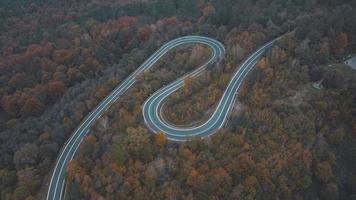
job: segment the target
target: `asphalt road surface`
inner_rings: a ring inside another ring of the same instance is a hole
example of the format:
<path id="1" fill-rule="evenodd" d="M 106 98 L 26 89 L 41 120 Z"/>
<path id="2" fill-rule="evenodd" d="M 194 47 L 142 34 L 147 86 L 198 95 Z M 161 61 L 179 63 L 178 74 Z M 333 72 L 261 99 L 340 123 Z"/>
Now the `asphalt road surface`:
<path id="1" fill-rule="evenodd" d="M 166 134 L 168 139 L 178 141 L 183 141 L 193 137 L 203 137 L 211 135 L 223 126 L 232 107 L 236 97 L 236 93 L 244 78 L 247 74 L 254 66 L 263 53 L 273 44 L 274 40 L 266 44 L 259 49 L 245 60 L 234 74 L 218 104 L 214 112 L 206 122 L 195 127 L 190 127 L 180 128 L 171 125 L 164 120 L 160 114 L 159 109 L 164 99 L 172 93 L 182 87 L 186 76 L 198 76 L 209 66 L 211 66 L 223 58 L 225 51 L 224 46 L 219 42 L 211 38 L 200 36 L 186 36 L 172 40 L 164 45 L 153 54 L 139 67 L 120 84 L 90 113 L 86 117 L 74 132 L 64 146 L 59 156 L 50 180 L 47 196 L 47 200 L 62 200 L 64 196 L 66 169 L 69 162 L 74 156 L 83 139 L 87 134 L 94 123 L 108 108 L 136 82 L 136 77 L 140 74 L 149 69 L 163 56 L 172 49 L 178 46 L 186 44 L 201 44 L 206 45 L 212 50 L 212 56 L 207 62 L 192 72 L 178 79 L 151 95 L 144 104 L 142 109 L 145 123 L 154 133 L 161 132 Z"/>
<path id="2" fill-rule="evenodd" d="M 214 41 L 214 45 L 209 45 L 213 52 L 212 58 L 205 64 L 194 71 L 178 79 L 157 91 L 147 99 L 143 106 L 143 114 L 145 123 L 154 133 L 160 132 L 164 133 L 169 140 L 182 141 L 195 137 L 205 137 L 214 133 L 223 126 L 232 107 L 236 98 L 238 88 L 239 88 L 243 80 L 251 69 L 254 67 L 258 60 L 265 51 L 272 46 L 274 40 L 263 46 L 247 58 L 235 72 L 227 86 L 214 112 L 207 121 L 199 125 L 192 127 L 178 127 L 170 124 L 163 119 L 160 110 L 162 104 L 167 97 L 179 89 L 184 86 L 184 78 L 187 76 L 191 76 L 195 77 L 200 75 L 203 69 L 210 65 L 222 57 L 224 53 L 224 49 L 220 42 Z"/>

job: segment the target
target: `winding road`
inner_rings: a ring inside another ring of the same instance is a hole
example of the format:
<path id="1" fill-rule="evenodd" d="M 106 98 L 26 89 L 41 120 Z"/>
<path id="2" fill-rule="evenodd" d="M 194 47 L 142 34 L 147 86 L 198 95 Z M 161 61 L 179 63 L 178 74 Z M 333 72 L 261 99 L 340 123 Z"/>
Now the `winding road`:
<path id="1" fill-rule="evenodd" d="M 136 77 L 140 74 L 148 70 L 163 56 L 172 49 L 178 46 L 186 44 L 201 44 L 206 45 L 212 50 L 212 56 L 207 62 L 193 71 L 160 89 L 150 96 L 145 102 L 142 110 L 145 123 L 154 133 L 163 132 L 169 140 L 179 141 L 183 141 L 193 137 L 205 137 L 214 133 L 223 126 L 232 107 L 236 98 L 237 91 L 249 71 L 254 67 L 258 60 L 264 52 L 271 47 L 275 40 L 271 41 L 260 48 L 246 59 L 235 72 L 229 83 L 214 112 L 206 122 L 195 127 L 176 127 L 170 124 L 163 119 L 159 111 L 162 103 L 169 95 L 176 91 L 184 85 L 184 78 L 188 76 L 196 77 L 200 75 L 207 67 L 212 65 L 223 58 L 225 51 L 224 46 L 218 41 L 208 37 L 198 36 L 186 36 L 172 40 L 164 45 L 153 54 L 139 67 L 131 74 L 106 97 L 83 121 L 74 132 L 66 143 L 61 152 L 55 166 L 49 185 L 47 196 L 46 200 L 62 200 L 64 195 L 66 168 L 70 160 L 72 160 L 80 145 L 83 139 L 87 134 L 94 123 L 108 108 L 136 82 Z"/>

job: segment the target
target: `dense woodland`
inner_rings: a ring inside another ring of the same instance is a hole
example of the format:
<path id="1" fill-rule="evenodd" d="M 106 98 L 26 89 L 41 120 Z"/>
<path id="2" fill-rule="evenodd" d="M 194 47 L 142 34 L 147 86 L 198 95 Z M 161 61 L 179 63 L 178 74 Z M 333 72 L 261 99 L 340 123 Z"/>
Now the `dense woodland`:
<path id="1" fill-rule="evenodd" d="M 356 2 L 351 0 L 160 0 L 81 1 L 5 0 L 0 2 L 0 166 L 0 200 L 28 200 L 45 198 L 47 184 L 60 149 L 83 118 L 117 85 L 165 42 L 183 35 L 202 35 L 215 38 L 225 44 L 226 54 L 223 60 L 210 68 L 199 78 L 186 78 L 184 87 L 169 98 L 163 107 L 165 119 L 178 126 L 198 124 L 207 119 L 214 109 L 233 73 L 246 56 L 266 42 L 288 32 L 292 33 L 275 44 L 250 73 L 238 93 L 238 100 L 225 126 L 211 137 L 203 139 L 195 138 L 188 142 L 178 143 L 167 141 L 163 133 L 152 134 L 143 123 L 141 105 L 151 93 L 204 63 L 210 55 L 208 49 L 201 45 L 186 45 L 171 51 L 150 71 L 140 76 L 137 83 L 97 122 L 82 144 L 76 157 L 67 167 L 67 199 L 287 199 L 356 199 L 356 78 L 355 71 L 342 64 L 346 56 L 356 53 Z M 315 82 L 321 83 L 321 90 L 312 86 Z"/>

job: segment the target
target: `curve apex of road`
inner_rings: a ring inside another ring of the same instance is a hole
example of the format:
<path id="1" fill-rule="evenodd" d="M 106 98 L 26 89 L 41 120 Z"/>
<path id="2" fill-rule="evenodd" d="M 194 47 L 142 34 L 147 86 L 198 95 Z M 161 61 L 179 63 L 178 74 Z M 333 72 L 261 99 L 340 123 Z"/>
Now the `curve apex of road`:
<path id="1" fill-rule="evenodd" d="M 206 122 L 198 126 L 182 128 L 173 126 L 164 121 L 162 117 L 158 111 L 164 99 L 183 86 L 185 76 L 199 76 L 207 67 L 212 65 L 223 58 L 225 51 L 224 46 L 218 41 L 209 37 L 199 36 L 184 36 L 172 40 L 166 43 L 155 52 L 141 65 L 132 73 L 119 85 L 102 101 L 97 106 L 93 111 L 89 113 L 66 142 L 58 158 L 50 180 L 46 200 L 62 200 L 64 197 L 65 178 L 67 165 L 72 160 L 80 145 L 83 139 L 88 133 L 91 127 L 98 118 L 122 95 L 136 82 L 136 77 L 143 72 L 148 70 L 163 56 L 172 49 L 178 46 L 186 44 L 201 44 L 206 45 L 212 50 L 212 56 L 207 62 L 193 71 L 153 93 L 145 102 L 142 109 L 145 124 L 155 133 L 162 132 L 167 135 L 167 139 L 175 141 L 185 141 L 192 137 L 203 137 L 208 136 L 214 133 L 223 126 L 231 109 L 236 97 L 236 92 L 240 86 L 244 78 L 253 67 L 262 54 L 271 46 L 276 39 L 264 45 L 246 59 L 235 72 L 217 106 L 214 112 Z"/>

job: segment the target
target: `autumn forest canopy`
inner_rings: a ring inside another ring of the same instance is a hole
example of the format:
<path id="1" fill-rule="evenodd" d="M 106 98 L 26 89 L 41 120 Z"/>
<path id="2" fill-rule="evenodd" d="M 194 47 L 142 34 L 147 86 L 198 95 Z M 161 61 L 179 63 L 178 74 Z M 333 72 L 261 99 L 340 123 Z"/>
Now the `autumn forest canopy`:
<path id="1" fill-rule="evenodd" d="M 347 200 L 356 198 L 356 71 L 344 64 L 345 59 L 356 55 L 356 2 L 352 0 L 109 0 L 70 1 L 17 0 L 2 0 L 0 7 L 0 200 L 28 200 L 45 198 L 50 177 L 61 148 L 86 115 L 90 112 L 119 84 L 148 58 L 151 54 L 165 43 L 180 36 L 199 35 L 210 37 L 220 41 L 226 48 L 225 57 L 217 64 L 208 68 L 199 78 L 189 77 L 184 80 L 184 87 L 169 97 L 162 107 L 164 119 L 178 126 L 201 124 L 212 114 L 232 75 L 245 58 L 263 44 L 286 33 L 291 33 L 274 44 L 250 72 L 238 91 L 238 97 L 224 127 L 211 137 L 178 143 L 167 140 L 164 133 L 153 134 L 145 125 L 142 115 L 142 104 L 154 92 L 206 62 L 211 55 L 209 49 L 203 45 L 185 45 L 171 50 L 151 69 L 138 77 L 136 82 L 95 124 L 81 144 L 77 154 L 66 169 L 66 199 L 172 199 L 312 199 Z"/>

